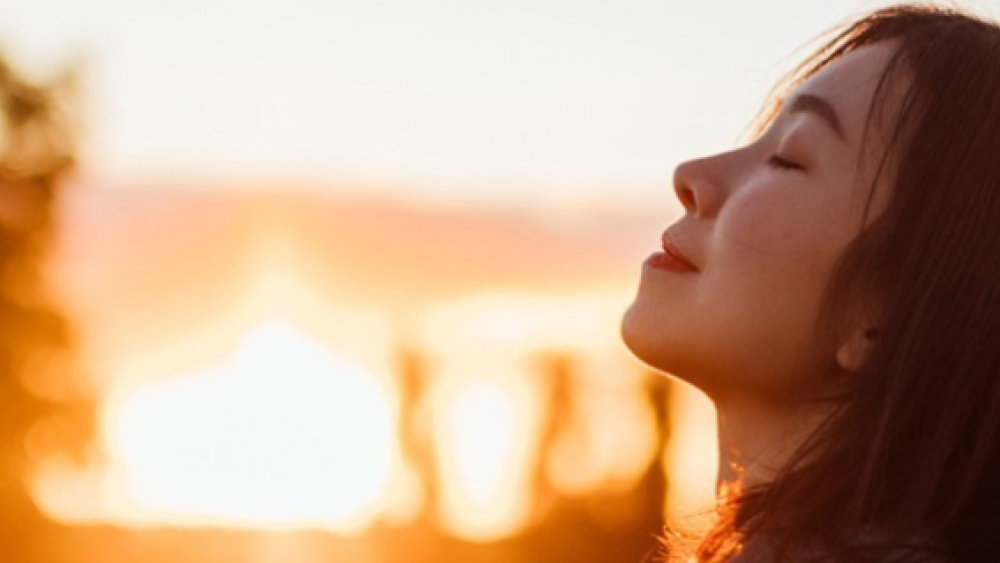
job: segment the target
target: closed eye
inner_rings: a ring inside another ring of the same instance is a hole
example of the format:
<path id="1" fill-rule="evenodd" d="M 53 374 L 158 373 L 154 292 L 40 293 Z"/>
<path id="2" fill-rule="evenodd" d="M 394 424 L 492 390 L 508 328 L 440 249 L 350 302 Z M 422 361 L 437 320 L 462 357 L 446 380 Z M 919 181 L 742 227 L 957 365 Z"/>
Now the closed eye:
<path id="1" fill-rule="evenodd" d="M 768 165 L 774 168 L 782 170 L 800 171 L 804 171 L 804 167 L 777 154 L 773 154 L 768 160 Z"/>

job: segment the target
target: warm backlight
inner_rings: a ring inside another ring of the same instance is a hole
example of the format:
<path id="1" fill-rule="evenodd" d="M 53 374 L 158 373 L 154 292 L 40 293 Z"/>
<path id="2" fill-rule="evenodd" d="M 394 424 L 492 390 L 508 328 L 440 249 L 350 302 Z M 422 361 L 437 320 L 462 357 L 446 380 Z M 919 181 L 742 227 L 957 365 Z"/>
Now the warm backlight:
<path id="1" fill-rule="evenodd" d="M 407 375 L 391 371 L 391 349 L 379 335 L 386 322 L 373 315 L 291 316 L 304 324 L 245 315 L 194 352 L 148 354 L 124 363 L 103 404 L 101 438 L 107 455 L 84 471 L 52 465 L 39 474 L 36 494 L 48 513 L 61 521 L 100 521 L 126 525 L 268 529 L 307 528 L 357 533 L 377 522 L 402 526 L 422 516 L 453 535 L 472 541 L 494 541 L 519 533 L 540 516 L 537 493 L 580 497 L 605 488 L 625 490 L 637 483 L 658 454 L 653 404 L 632 363 L 610 352 L 611 299 L 561 301 L 508 295 L 447 304 L 413 321 L 414 347 L 428 358 L 423 370 Z M 711 443 L 701 424 L 692 425 L 688 398 L 682 392 L 674 398 L 670 501 L 675 515 L 710 498 L 712 466 L 687 457 Z"/>
<path id="2" fill-rule="evenodd" d="M 515 398 L 501 386 L 493 382 L 479 381 L 467 386 L 455 399 L 447 415 L 450 441 L 454 449 L 457 477 L 469 503 L 483 509 L 498 501 L 503 493 L 505 470 L 517 444 L 518 409 Z"/>
<path id="3" fill-rule="evenodd" d="M 703 515 L 710 513 L 715 497 L 715 477 L 717 472 L 718 456 L 716 437 L 716 420 L 714 408 L 705 396 L 688 386 L 679 384 L 675 386 L 674 396 L 671 402 L 671 419 L 673 428 L 670 447 L 667 452 L 667 465 L 674 486 L 669 487 L 665 509 L 679 526 L 689 521 L 695 527 L 703 524 Z"/>
<path id="4" fill-rule="evenodd" d="M 394 466 L 393 424 L 389 398 L 379 379 L 361 367 L 337 359 L 325 347 L 288 323 L 273 321 L 260 325 L 248 335 L 227 363 L 207 372 L 173 379 L 142 388 L 126 396 L 111 415 L 109 428 L 116 468 L 135 516 L 159 523 L 253 527 L 309 526 L 346 531 L 362 528 L 380 509 Z"/>
<path id="5" fill-rule="evenodd" d="M 461 378 L 439 396 L 438 422 L 440 439 L 441 481 L 452 484 L 444 490 L 442 516 L 451 533 L 473 540 L 482 541 L 510 535 L 524 525 L 531 506 L 530 471 L 533 459 L 532 454 L 537 445 L 531 438 L 535 418 L 529 389 L 520 377 L 491 374 Z"/>

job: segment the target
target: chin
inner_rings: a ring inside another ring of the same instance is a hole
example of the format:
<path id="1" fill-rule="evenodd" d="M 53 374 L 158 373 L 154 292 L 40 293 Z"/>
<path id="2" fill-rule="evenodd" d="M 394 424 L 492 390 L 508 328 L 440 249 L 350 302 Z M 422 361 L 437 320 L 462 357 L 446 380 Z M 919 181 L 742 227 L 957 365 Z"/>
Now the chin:
<path id="1" fill-rule="evenodd" d="M 662 339 L 656 337 L 655 325 L 651 326 L 647 319 L 643 319 L 644 315 L 633 306 L 627 310 L 623 316 L 620 328 L 621 338 L 627 349 L 639 360 L 648 366 L 659 371 L 669 371 L 664 353 L 666 348 L 663 344 Z"/>
<path id="2" fill-rule="evenodd" d="M 620 328 L 622 341 L 633 356 L 650 368 L 656 371 L 683 381 L 707 393 L 712 386 L 704 376 L 703 367 L 690 352 L 694 343 L 684 338 L 684 333 L 672 333 L 669 326 L 664 326 L 662 318 L 655 315 L 643 314 L 649 311 L 632 306 L 623 316 Z"/>

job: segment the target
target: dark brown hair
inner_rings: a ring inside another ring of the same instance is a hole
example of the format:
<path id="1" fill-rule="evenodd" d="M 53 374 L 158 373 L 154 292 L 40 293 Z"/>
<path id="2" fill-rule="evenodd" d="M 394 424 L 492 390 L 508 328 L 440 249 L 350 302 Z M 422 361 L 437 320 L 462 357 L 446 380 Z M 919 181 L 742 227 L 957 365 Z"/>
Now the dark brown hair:
<path id="1" fill-rule="evenodd" d="M 829 286 L 822 327 L 837 326 L 845 310 L 865 295 L 878 305 L 869 312 L 877 324 L 872 351 L 859 372 L 846 379 L 834 412 L 774 480 L 738 496 L 700 546 L 698 561 L 729 560 L 737 540 L 771 546 L 778 561 L 949 561 L 954 563 L 1000 561 L 1000 26 L 957 10 L 911 5 L 878 10 L 847 26 L 790 75 L 785 87 L 793 86 L 851 50 L 888 40 L 897 46 L 873 102 L 870 121 L 890 110 L 895 122 L 881 173 L 891 174 L 892 189 L 886 209 L 870 221 L 844 253 Z M 904 83 L 903 103 L 887 107 L 885 93 L 890 83 Z"/>

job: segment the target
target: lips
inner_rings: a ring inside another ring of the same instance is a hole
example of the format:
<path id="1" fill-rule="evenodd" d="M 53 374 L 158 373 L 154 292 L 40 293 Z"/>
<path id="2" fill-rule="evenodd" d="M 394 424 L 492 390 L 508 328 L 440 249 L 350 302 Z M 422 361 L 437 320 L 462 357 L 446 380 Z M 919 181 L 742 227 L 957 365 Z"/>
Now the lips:
<path id="1" fill-rule="evenodd" d="M 665 234 L 662 239 L 662 244 L 664 252 L 671 256 L 671 257 L 684 264 L 694 271 L 699 269 L 677 248 L 669 234 Z"/>
<path id="2" fill-rule="evenodd" d="M 677 247 L 669 233 L 665 233 L 662 239 L 662 244 L 663 252 L 654 253 L 646 263 L 653 268 L 680 273 L 687 273 L 698 272 L 699 270 L 687 256 L 681 251 Z"/>

